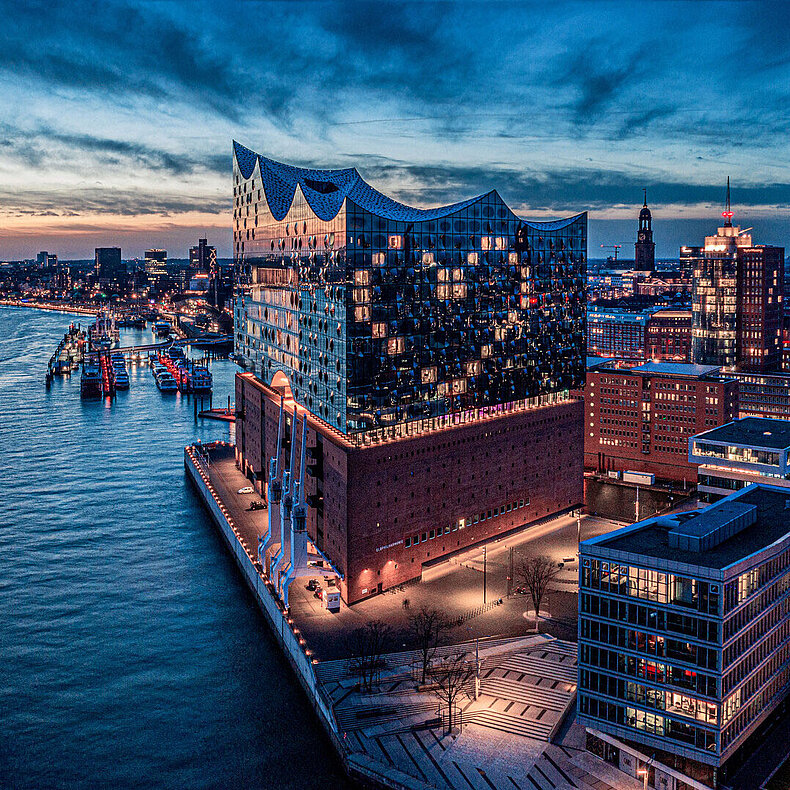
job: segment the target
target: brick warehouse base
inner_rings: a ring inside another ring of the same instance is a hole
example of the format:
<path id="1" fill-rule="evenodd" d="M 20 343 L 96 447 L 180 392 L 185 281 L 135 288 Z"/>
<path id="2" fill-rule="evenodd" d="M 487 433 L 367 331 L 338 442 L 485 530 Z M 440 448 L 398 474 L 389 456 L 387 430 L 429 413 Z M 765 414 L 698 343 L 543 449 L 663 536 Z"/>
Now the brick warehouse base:
<path id="1" fill-rule="evenodd" d="M 583 402 L 570 400 L 518 411 L 376 445 L 360 447 L 352 445 L 340 433 L 308 415 L 308 461 L 305 488 L 309 503 L 308 530 L 310 538 L 344 575 L 340 588 L 343 599 L 349 604 L 421 576 L 423 565 L 464 548 L 494 538 L 519 527 L 583 503 Z M 248 374 L 236 374 L 236 403 L 245 405 L 236 425 L 237 456 L 241 467 L 263 480 L 264 461 L 276 452 L 280 394 Z M 287 463 L 290 444 L 293 403 L 286 400 L 286 428 L 280 463 Z"/>

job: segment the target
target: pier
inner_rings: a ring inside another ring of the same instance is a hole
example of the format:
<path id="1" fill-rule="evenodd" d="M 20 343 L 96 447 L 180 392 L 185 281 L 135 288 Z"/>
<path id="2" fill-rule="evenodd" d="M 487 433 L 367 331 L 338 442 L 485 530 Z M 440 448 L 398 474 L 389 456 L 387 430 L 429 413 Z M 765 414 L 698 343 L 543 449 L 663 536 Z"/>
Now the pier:
<path id="1" fill-rule="evenodd" d="M 62 338 L 48 363 L 46 382 L 48 386 L 55 375 L 69 375 L 74 371 L 78 369 L 84 358 L 85 342 L 85 332 L 81 330 L 80 325 L 71 323 L 68 331 Z"/>

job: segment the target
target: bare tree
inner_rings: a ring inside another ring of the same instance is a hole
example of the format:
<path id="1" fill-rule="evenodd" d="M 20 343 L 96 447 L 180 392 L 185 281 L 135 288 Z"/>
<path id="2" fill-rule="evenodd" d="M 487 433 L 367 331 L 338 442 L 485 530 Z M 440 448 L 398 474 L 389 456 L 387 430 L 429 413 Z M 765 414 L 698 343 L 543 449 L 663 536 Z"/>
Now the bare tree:
<path id="1" fill-rule="evenodd" d="M 374 620 L 352 631 L 348 638 L 347 647 L 349 655 L 349 671 L 360 677 L 360 683 L 363 690 L 371 690 L 382 664 L 382 656 L 391 642 L 392 630 L 389 625 L 380 620 Z"/>
<path id="2" fill-rule="evenodd" d="M 462 696 L 472 698 L 476 673 L 476 666 L 474 661 L 468 661 L 464 652 L 444 657 L 440 662 L 431 667 L 430 673 L 437 686 L 435 692 L 438 698 L 448 705 L 447 734 L 451 733 L 454 723 L 454 710 Z"/>
<path id="3" fill-rule="evenodd" d="M 540 606 L 549 585 L 559 572 L 556 562 L 546 555 L 528 557 L 519 561 L 516 570 L 516 576 L 527 588 L 531 596 L 535 612 L 536 622 L 540 612 Z"/>
<path id="4" fill-rule="evenodd" d="M 450 620 L 443 611 L 435 608 L 430 608 L 423 606 L 418 610 L 409 614 L 409 624 L 411 632 L 417 646 L 417 666 L 420 673 L 421 684 L 425 684 L 428 671 L 433 660 L 443 635 L 450 627 Z"/>

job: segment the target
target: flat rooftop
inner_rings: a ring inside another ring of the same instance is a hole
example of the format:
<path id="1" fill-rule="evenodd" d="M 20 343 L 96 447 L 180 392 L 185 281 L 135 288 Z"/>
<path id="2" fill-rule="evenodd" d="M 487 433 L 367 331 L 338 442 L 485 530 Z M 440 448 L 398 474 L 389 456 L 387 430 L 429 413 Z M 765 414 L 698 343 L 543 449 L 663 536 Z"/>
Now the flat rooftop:
<path id="1" fill-rule="evenodd" d="M 687 377 L 694 378 L 701 378 L 717 374 L 720 370 L 720 366 L 712 366 L 687 363 L 653 362 L 648 362 L 631 369 L 632 372 L 649 374 Z"/>
<path id="2" fill-rule="evenodd" d="M 634 374 L 648 376 L 661 376 L 700 379 L 714 378 L 718 380 L 721 368 L 717 366 L 701 365 L 686 363 L 629 361 L 621 359 L 596 357 L 588 356 L 586 360 L 586 369 L 611 370 L 626 374 Z"/>
<path id="3" fill-rule="evenodd" d="M 670 532 L 680 529 L 691 531 L 694 525 L 682 523 L 699 518 L 706 519 L 705 512 L 714 506 L 697 511 L 691 511 L 671 516 L 652 519 L 583 542 L 581 546 L 598 546 L 657 559 L 689 564 L 720 570 L 761 550 L 790 533 L 790 492 L 769 486 L 753 485 L 734 494 L 719 502 L 733 502 L 756 506 L 756 517 L 753 523 L 717 545 L 700 552 L 688 551 L 680 552 L 670 544 Z"/>
<path id="4" fill-rule="evenodd" d="M 775 449 L 785 449 L 790 447 L 790 421 L 770 418 L 752 417 L 745 417 L 699 434 L 695 438 L 721 443 L 737 445 L 747 445 L 757 447 Z"/>

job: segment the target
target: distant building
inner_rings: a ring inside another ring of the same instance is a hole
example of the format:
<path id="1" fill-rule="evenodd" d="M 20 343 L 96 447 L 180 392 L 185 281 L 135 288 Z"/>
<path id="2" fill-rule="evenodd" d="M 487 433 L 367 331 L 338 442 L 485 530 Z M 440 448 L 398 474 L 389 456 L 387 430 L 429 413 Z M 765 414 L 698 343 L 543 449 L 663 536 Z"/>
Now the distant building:
<path id="1" fill-rule="evenodd" d="M 207 239 L 199 239 L 199 246 L 190 248 L 190 268 L 199 273 L 204 273 L 208 275 L 208 286 L 205 290 L 209 290 L 209 298 L 212 304 L 216 307 L 220 306 L 220 297 L 222 290 L 222 280 L 217 258 L 216 248 L 207 244 Z"/>
<path id="2" fill-rule="evenodd" d="M 216 247 L 208 245 L 206 238 L 199 239 L 198 245 L 190 248 L 189 253 L 189 260 L 190 268 L 200 272 L 209 273 L 216 267 L 217 261 Z"/>
<path id="3" fill-rule="evenodd" d="M 173 263 L 168 263 L 168 275 L 169 279 L 180 293 L 188 289 L 190 281 L 190 277 L 192 273 L 190 264 L 185 262 Z"/>
<path id="4" fill-rule="evenodd" d="M 36 257 L 36 267 L 42 269 L 47 268 L 56 267 L 58 262 L 58 256 L 55 254 L 51 254 L 46 251 L 40 251 Z"/>
<path id="5" fill-rule="evenodd" d="M 166 284 L 168 280 L 167 258 L 167 254 L 166 250 L 158 249 L 152 249 L 145 252 L 144 267 L 149 284 L 154 290 L 161 290 Z"/>
<path id="6" fill-rule="evenodd" d="M 790 620 L 787 605 L 790 588 L 790 524 L 787 517 L 790 498 L 787 488 L 751 485 L 701 510 L 651 518 L 580 543 L 578 719 L 587 728 L 587 748 L 631 776 L 662 790 L 720 788 L 753 749 L 749 738 L 781 705 L 790 691 Z"/>
<path id="7" fill-rule="evenodd" d="M 72 285 L 72 281 L 70 268 L 68 264 L 64 262 L 57 262 L 57 256 L 51 256 L 55 258 L 55 278 L 54 283 L 56 288 L 60 291 L 67 291 L 71 289 Z"/>
<path id="8" fill-rule="evenodd" d="M 645 190 L 644 205 L 640 212 L 637 240 L 635 244 L 635 253 L 634 268 L 636 272 L 653 274 L 655 268 L 655 244 L 653 240 L 652 223 L 652 215 L 647 205 L 646 194 Z"/>
<path id="9" fill-rule="evenodd" d="M 189 290 L 191 291 L 208 292 L 210 287 L 210 279 L 208 274 L 203 272 L 197 272 L 190 277 L 189 284 Z"/>
<path id="10" fill-rule="evenodd" d="M 119 289 L 125 287 L 126 275 L 126 267 L 121 258 L 121 248 L 115 247 L 109 248 L 95 248 L 95 265 L 94 272 L 99 283 L 106 286 L 113 286 Z"/>
<path id="11" fill-rule="evenodd" d="M 755 373 L 732 371 L 729 375 L 739 382 L 739 412 L 740 416 L 770 417 L 790 420 L 790 373 L 786 372 L 768 373 Z"/>
<path id="12" fill-rule="evenodd" d="M 743 488 L 750 483 L 762 483 L 790 488 L 790 421 L 764 418 L 747 417 L 739 419 L 695 436 L 689 441 L 689 460 L 698 465 L 698 491 L 708 501 L 714 501 Z"/>
<path id="13" fill-rule="evenodd" d="M 648 320 L 645 332 L 645 339 L 646 345 L 645 358 L 656 361 L 683 362 L 689 362 L 691 358 L 691 344 L 692 310 L 664 309 L 653 312 Z"/>
<path id="14" fill-rule="evenodd" d="M 660 479 L 693 483 L 697 480 L 696 466 L 688 460 L 688 440 L 695 434 L 730 421 L 737 416 L 738 402 L 737 382 L 721 376 L 718 367 L 668 363 L 631 364 L 615 360 L 592 359 L 588 365 L 584 393 L 585 407 L 584 468 L 600 471 L 640 471 L 654 474 Z"/>
<path id="15" fill-rule="evenodd" d="M 722 213 L 726 221 L 715 236 L 706 237 L 705 245 L 700 254 L 697 248 L 681 248 L 694 261 L 692 355 L 694 363 L 718 365 L 724 368 L 758 372 L 780 371 L 782 365 L 782 341 L 784 270 L 784 248 L 754 244 L 748 232 L 732 225 L 728 181 L 726 210 Z"/>
<path id="16" fill-rule="evenodd" d="M 646 346 L 646 329 L 654 308 L 643 311 L 636 311 L 617 308 L 602 307 L 595 304 L 589 304 L 587 312 L 587 353 L 591 356 L 596 356 L 632 359 L 644 359 Z"/>

